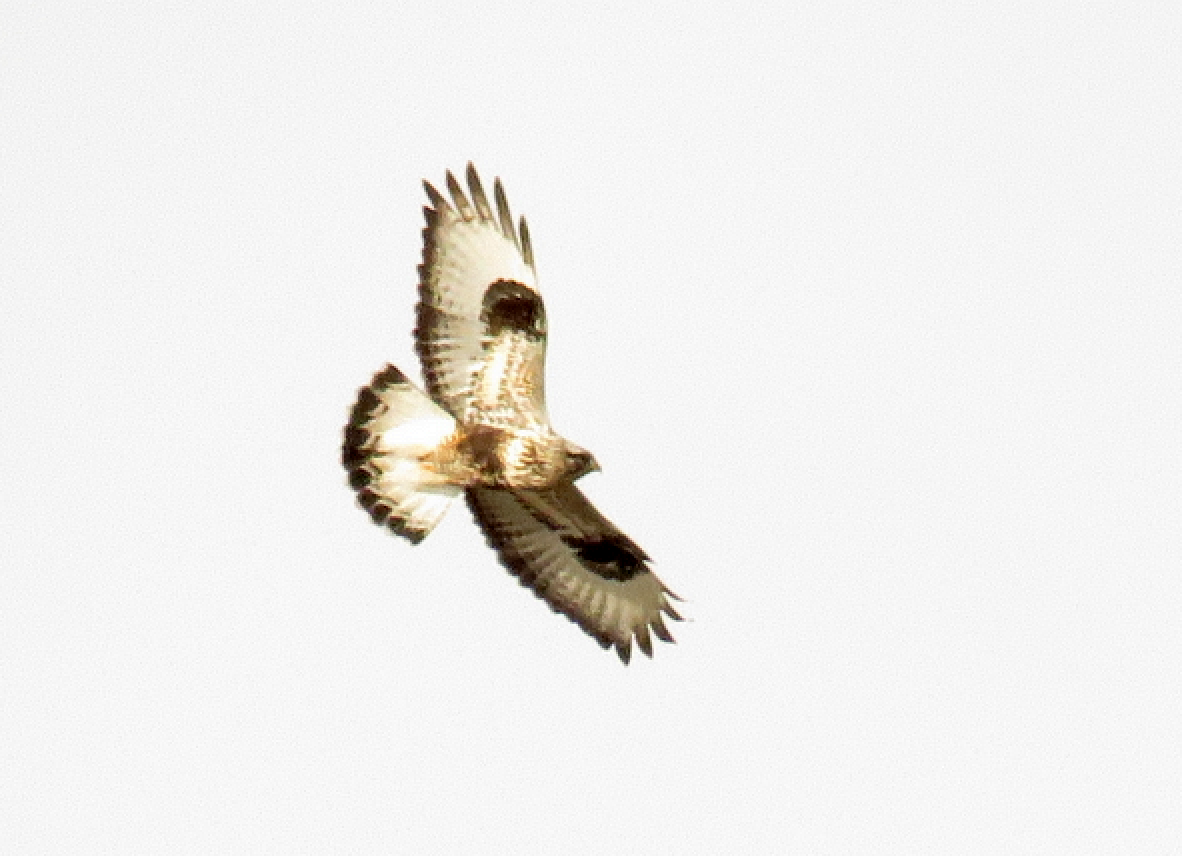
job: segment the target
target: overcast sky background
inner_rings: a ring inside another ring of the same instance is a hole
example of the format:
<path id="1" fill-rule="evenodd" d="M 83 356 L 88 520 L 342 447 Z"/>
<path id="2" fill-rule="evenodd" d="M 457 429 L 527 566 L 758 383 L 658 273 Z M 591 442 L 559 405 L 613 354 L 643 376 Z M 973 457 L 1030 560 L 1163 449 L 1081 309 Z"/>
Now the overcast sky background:
<path id="1" fill-rule="evenodd" d="M 1182 30 L 1170 4 L 999 3 L 775 4 L 106 4 L 5 2 L 0 10 L 0 552 L 0 850 L 10 853 L 1158 853 L 1182 850 Z M 595 502 L 655 557 L 659 574 L 686 600 L 677 643 L 625 668 L 501 570 L 461 505 L 417 548 L 374 527 L 355 505 L 339 463 L 340 431 L 358 387 L 389 360 L 418 376 L 411 338 L 425 177 L 436 182 L 471 159 L 530 220 L 551 328 L 547 387 L 556 428 L 596 453 L 604 469 L 582 483 Z"/>

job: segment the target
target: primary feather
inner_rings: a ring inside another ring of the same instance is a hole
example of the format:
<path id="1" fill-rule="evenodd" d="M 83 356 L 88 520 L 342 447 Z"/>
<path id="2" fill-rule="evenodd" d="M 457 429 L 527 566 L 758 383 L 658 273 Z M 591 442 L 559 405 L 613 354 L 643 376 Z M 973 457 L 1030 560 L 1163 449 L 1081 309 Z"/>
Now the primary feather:
<path id="1" fill-rule="evenodd" d="M 472 164 L 466 170 L 467 193 L 450 171 L 445 177 L 449 199 L 424 181 L 428 201 L 414 339 L 426 382 L 426 394 L 390 365 L 359 393 L 345 435 L 343 461 L 361 504 L 375 520 L 415 543 L 427 536 L 460 491 L 502 563 L 538 596 L 628 663 L 634 642 L 647 656 L 652 654 L 651 635 L 672 643 L 664 618 L 681 619 L 669 600 L 675 597 L 654 574 L 644 551 L 593 507 L 573 482 L 598 467 L 590 453 L 554 432 L 545 405 L 544 370 L 547 329 L 545 307 L 538 288 L 532 246 L 524 217 L 515 228 L 502 184 L 495 180 L 492 206 Z"/>

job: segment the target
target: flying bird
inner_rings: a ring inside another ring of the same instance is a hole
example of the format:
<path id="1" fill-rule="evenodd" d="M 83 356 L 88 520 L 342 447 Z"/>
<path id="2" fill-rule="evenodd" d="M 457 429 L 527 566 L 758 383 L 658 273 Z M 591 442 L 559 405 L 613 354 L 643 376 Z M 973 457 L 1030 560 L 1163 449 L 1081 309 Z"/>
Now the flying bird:
<path id="1" fill-rule="evenodd" d="M 592 454 L 554 431 L 545 405 L 544 372 L 547 326 L 526 219 L 515 226 L 501 182 L 496 178 L 491 206 L 474 166 L 468 163 L 467 194 L 450 171 L 445 178 L 450 201 L 427 181 L 423 256 L 419 276 L 415 345 L 425 375 L 425 392 L 390 364 L 361 389 L 344 434 L 343 463 L 360 504 L 375 521 L 416 544 L 428 535 L 461 493 L 502 564 L 551 608 L 569 618 L 606 649 L 613 646 L 624 664 L 630 660 L 633 641 L 651 658 L 651 635 L 673 642 L 662 615 L 681 621 L 669 598 L 678 599 L 651 570 L 646 552 L 595 509 L 574 482 L 600 467 Z"/>

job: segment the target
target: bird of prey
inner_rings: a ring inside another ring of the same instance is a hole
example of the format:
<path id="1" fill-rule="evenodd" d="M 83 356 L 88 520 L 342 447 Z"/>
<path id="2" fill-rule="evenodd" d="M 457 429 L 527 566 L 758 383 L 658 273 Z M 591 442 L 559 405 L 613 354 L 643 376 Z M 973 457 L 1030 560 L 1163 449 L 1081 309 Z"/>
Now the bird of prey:
<path id="1" fill-rule="evenodd" d="M 554 432 L 545 404 L 544 374 L 547 322 L 525 218 L 515 226 L 500 179 L 494 182 L 494 209 L 473 166 L 467 164 L 467 194 L 450 171 L 445 175 L 450 201 L 427 181 L 423 259 L 420 265 L 415 343 L 425 376 L 425 393 L 392 364 L 377 373 L 360 392 L 345 431 L 342 460 L 361 507 L 379 524 L 417 544 L 435 527 L 454 499 L 463 493 L 475 519 L 506 568 L 557 612 L 569 618 L 607 649 L 613 646 L 624 664 L 630 660 L 633 640 L 651 658 L 651 634 L 672 643 L 663 615 L 682 620 L 669 601 L 676 598 L 650 569 L 647 553 L 592 506 L 574 482 L 600 467 L 591 453 Z"/>

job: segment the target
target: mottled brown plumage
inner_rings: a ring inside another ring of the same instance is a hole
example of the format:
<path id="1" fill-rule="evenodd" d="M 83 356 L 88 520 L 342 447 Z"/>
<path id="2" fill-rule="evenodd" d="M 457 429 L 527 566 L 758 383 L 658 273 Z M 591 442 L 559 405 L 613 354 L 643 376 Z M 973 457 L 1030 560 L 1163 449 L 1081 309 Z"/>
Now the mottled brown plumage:
<path id="1" fill-rule="evenodd" d="M 545 406 L 544 367 L 547 327 L 545 308 L 538 289 L 532 245 L 524 218 L 515 227 L 501 182 L 494 182 L 494 210 L 471 163 L 466 174 L 467 194 L 450 171 L 445 178 L 450 201 L 425 181 L 428 198 L 415 339 L 426 382 L 426 395 L 392 365 L 381 371 L 360 394 L 345 432 L 343 462 L 360 503 L 376 522 L 418 544 L 461 492 L 504 565 L 556 611 L 570 618 L 606 648 L 614 646 L 624 663 L 629 660 L 633 641 L 651 657 L 651 635 L 672 642 L 662 615 L 681 620 L 668 599 L 674 597 L 649 568 L 649 556 L 592 506 L 573 482 L 598 467 L 592 454 L 554 432 Z"/>

